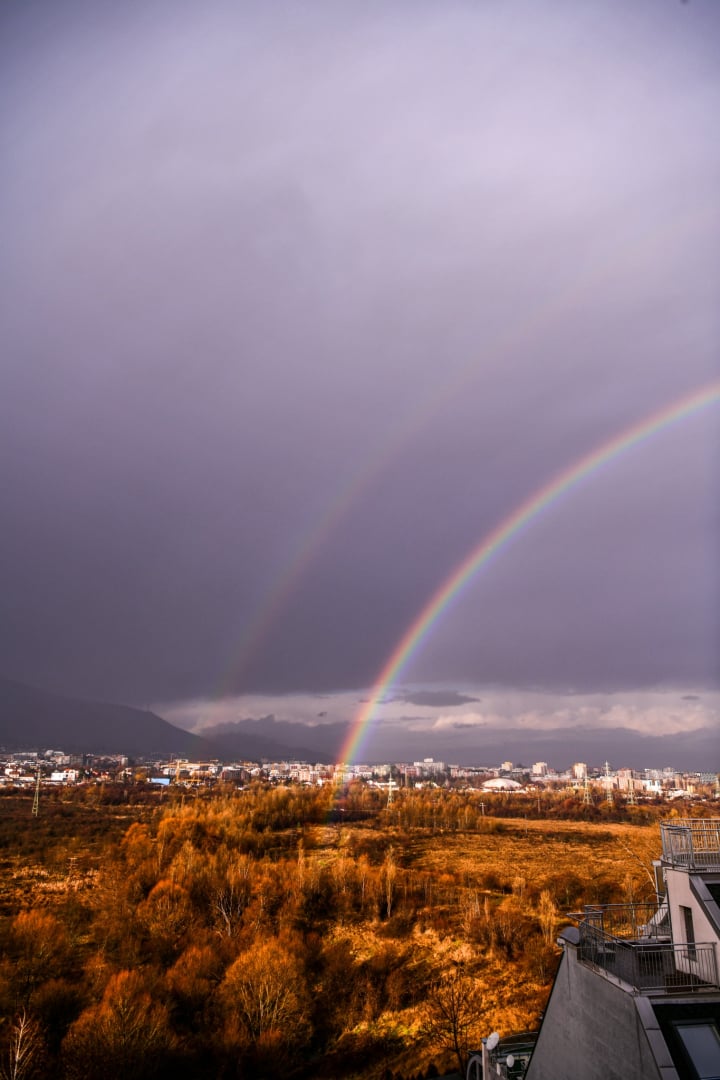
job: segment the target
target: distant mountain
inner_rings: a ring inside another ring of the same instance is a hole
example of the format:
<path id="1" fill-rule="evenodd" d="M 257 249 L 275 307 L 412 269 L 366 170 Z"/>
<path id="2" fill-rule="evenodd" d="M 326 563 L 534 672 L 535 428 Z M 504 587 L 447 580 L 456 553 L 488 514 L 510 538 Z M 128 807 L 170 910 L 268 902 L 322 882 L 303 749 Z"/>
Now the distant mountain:
<path id="1" fill-rule="evenodd" d="M 314 763 L 332 763 L 338 760 L 338 755 L 347 733 L 347 727 L 341 724 L 305 725 L 275 720 L 274 715 L 258 719 L 250 719 L 222 724 L 202 729 L 202 738 L 218 748 L 218 755 L 225 757 L 260 757 L 302 760 Z M 255 753 L 249 748 L 256 748 Z"/>
<path id="2" fill-rule="evenodd" d="M 221 729 L 199 736 L 176 727 L 152 712 L 122 705 L 68 698 L 10 680 L 0 679 L 0 747 L 9 750 L 60 749 L 69 752 L 121 754 L 137 758 L 159 755 L 168 758 L 175 755 L 197 759 L 217 759 L 274 760 L 296 759 L 329 762 L 332 756 L 319 754 L 316 748 L 285 744 L 264 734 L 262 722 L 250 723 L 249 728 L 228 734 Z"/>
<path id="3" fill-rule="evenodd" d="M 9 750 L 55 748 L 70 752 L 113 753 L 137 757 L 159 754 L 167 756 L 174 754 L 197 757 L 209 757 L 208 743 L 197 736 L 177 728 L 151 712 L 127 706 L 64 697 L 12 681 L 0 679 L 0 745 Z"/>

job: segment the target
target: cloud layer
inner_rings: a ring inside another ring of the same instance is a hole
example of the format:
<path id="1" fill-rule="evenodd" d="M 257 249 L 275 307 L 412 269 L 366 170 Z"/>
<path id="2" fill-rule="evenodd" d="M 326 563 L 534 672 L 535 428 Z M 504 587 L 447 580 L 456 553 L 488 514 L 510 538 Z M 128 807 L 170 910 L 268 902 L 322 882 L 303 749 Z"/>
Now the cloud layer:
<path id="1" fill-rule="evenodd" d="M 609 759 L 614 766 L 714 769 L 720 765 L 717 734 L 720 723 L 720 695 L 717 691 L 696 695 L 673 689 L 605 694 L 556 694 L 539 690 L 522 690 L 484 686 L 482 701 L 465 690 L 408 687 L 380 704 L 358 745 L 358 758 L 367 762 L 420 760 L 429 756 L 448 762 L 491 765 L 507 759 L 528 765 L 540 759 L 561 770 L 577 759 L 597 765 Z M 357 715 L 358 700 L 351 692 L 326 695 L 267 695 L 174 703 L 158 706 L 162 715 L 176 725 L 200 734 L 211 731 L 263 733 L 281 743 L 338 758 Z"/>

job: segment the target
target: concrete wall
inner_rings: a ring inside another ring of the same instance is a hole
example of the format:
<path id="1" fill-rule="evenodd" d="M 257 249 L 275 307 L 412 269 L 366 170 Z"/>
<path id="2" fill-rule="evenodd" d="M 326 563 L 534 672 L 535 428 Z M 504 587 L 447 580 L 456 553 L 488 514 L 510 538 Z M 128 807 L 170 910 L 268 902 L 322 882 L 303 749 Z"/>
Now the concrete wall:
<path id="1" fill-rule="evenodd" d="M 566 942 L 564 952 L 525 1080 L 655 1080 L 677 1076 L 675 1069 L 658 1068 L 632 994 L 578 961 L 576 947 Z"/>

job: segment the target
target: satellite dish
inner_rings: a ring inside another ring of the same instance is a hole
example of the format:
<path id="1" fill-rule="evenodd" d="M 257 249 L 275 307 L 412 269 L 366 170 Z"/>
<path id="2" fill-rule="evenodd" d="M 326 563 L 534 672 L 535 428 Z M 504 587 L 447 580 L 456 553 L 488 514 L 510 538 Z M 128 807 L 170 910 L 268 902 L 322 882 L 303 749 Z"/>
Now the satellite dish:
<path id="1" fill-rule="evenodd" d="M 495 1049 L 499 1042 L 499 1035 L 497 1032 L 493 1032 L 487 1039 L 487 1049 L 491 1050 Z"/>
<path id="2" fill-rule="evenodd" d="M 515 1063 L 515 1059 L 513 1054 L 509 1054 L 506 1059 L 506 1064 L 508 1068 L 513 1068 Z"/>

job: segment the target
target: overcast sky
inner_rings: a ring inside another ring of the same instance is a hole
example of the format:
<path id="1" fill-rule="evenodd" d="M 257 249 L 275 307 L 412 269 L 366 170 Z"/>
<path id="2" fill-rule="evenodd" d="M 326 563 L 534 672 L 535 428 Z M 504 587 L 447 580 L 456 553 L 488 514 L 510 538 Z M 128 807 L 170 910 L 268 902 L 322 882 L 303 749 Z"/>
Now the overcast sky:
<path id="1" fill-rule="evenodd" d="M 435 589 L 487 533 L 554 475 L 619 432 L 718 378 L 720 254 L 720 7 L 715 0 L 389 0 L 145 2 L 6 0 L 0 11 L 1 228 L 0 341 L 0 674 L 65 693 L 162 707 L 195 727 L 221 697 L 226 716 L 280 715 L 305 720 L 325 693 L 355 704 Z M 402 674 L 406 684 L 460 689 L 472 699 L 487 685 L 548 695 L 612 694 L 632 727 L 631 695 L 677 687 L 677 727 L 717 723 L 717 707 L 698 716 L 698 697 L 717 687 L 720 638 L 718 408 L 715 404 L 615 459 L 538 519 L 473 580 Z M 464 701 L 445 724 L 472 722 L 478 708 Z M 507 704 L 506 724 L 528 710 Z"/>

